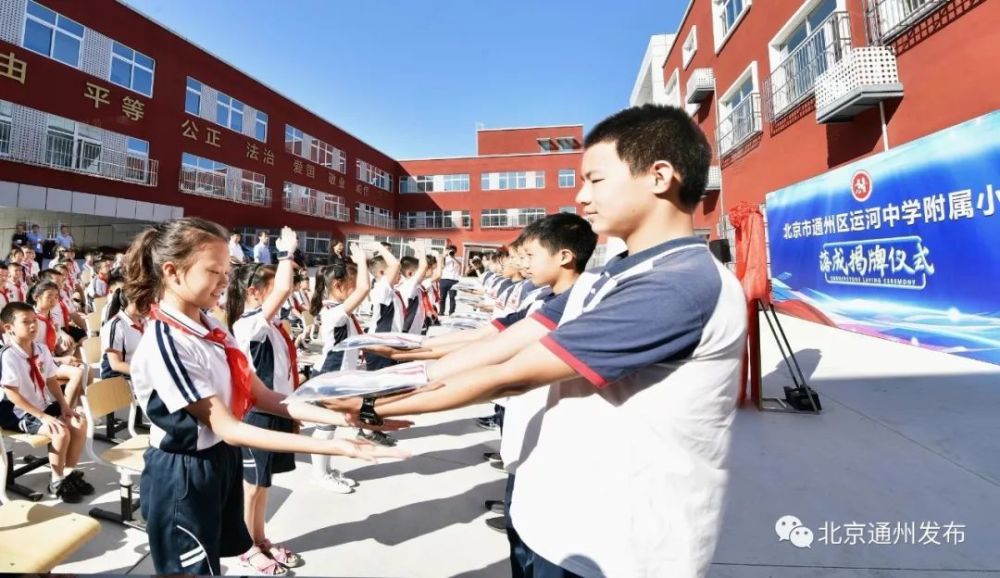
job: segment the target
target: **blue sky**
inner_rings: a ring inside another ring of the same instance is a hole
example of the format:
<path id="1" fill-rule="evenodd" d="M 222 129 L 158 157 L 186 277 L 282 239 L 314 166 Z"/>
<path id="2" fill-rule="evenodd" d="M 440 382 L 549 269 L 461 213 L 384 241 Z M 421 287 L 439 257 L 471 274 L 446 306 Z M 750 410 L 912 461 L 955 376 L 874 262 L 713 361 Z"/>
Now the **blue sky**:
<path id="1" fill-rule="evenodd" d="M 626 105 L 650 35 L 674 32 L 687 3 L 683 0 L 126 0 L 131 5 L 370 144 L 398 159 L 475 154 L 475 127 L 481 121 L 487 128 L 580 123 L 586 128 Z"/>

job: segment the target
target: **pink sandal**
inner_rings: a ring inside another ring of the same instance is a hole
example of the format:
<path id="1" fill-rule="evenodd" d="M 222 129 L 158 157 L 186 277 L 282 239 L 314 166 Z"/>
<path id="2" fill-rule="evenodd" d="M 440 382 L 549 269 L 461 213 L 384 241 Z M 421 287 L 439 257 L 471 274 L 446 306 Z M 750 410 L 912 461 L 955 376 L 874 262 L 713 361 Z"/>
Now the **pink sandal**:
<path id="1" fill-rule="evenodd" d="M 270 557 L 261 547 L 263 545 L 254 545 L 246 552 L 239 557 L 241 564 L 246 567 L 252 568 L 262 575 L 269 576 L 282 576 L 287 573 L 287 569 L 278 562 Z"/>
<path id="2" fill-rule="evenodd" d="M 272 559 L 287 568 L 293 568 L 301 566 L 304 562 L 299 555 L 281 546 L 275 545 L 269 540 L 265 540 L 260 546 L 269 554 Z"/>

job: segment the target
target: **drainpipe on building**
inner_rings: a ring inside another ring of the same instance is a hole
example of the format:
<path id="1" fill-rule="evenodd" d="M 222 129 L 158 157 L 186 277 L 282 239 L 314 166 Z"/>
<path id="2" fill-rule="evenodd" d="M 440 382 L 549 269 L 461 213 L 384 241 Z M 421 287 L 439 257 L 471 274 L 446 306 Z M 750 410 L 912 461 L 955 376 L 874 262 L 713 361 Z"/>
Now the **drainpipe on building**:
<path id="1" fill-rule="evenodd" d="M 887 124 L 885 115 L 884 102 L 879 100 L 879 109 L 881 122 L 882 136 L 884 151 L 888 151 L 890 147 L 889 144 Z"/>

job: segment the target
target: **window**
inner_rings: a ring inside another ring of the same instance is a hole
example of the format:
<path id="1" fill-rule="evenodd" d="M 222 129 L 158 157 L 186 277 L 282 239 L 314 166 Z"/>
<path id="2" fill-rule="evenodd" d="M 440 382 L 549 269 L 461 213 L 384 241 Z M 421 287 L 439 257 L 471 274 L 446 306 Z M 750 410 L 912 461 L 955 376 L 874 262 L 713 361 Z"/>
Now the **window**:
<path id="1" fill-rule="evenodd" d="M 756 69 L 756 62 L 752 62 L 735 83 L 719 98 L 720 110 L 720 119 L 718 131 L 720 154 L 724 154 L 757 133 L 761 131 L 760 102 Z"/>
<path id="2" fill-rule="evenodd" d="M 442 192 L 462 192 L 469 191 L 470 185 L 470 174 L 445 174 L 443 175 L 417 175 L 406 177 L 401 177 L 400 182 L 400 193 L 419 193 Z"/>
<path id="3" fill-rule="evenodd" d="M 243 103 L 220 92 L 217 97 L 216 122 L 221 125 L 241 133 L 243 128 L 243 119 L 244 105 Z"/>
<path id="4" fill-rule="evenodd" d="M 771 104 L 774 112 L 780 114 L 788 110 L 812 93 L 816 79 L 841 57 L 850 47 L 849 19 L 846 12 L 837 12 L 837 0 L 821 0 L 808 3 L 789 21 L 770 44 L 772 71 L 769 83 L 772 97 Z"/>
<path id="5" fill-rule="evenodd" d="M 480 228 L 521 228 L 529 225 L 545 216 L 545 210 L 541 208 L 516 208 L 512 209 L 483 209 L 480 214 Z"/>
<path id="6" fill-rule="evenodd" d="M 578 148 L 578 144 L 577 140 L 573 137 L 557 137 L 556 142 L 559 151 L 575 150 Z"/>
<path id="7" fill-rule="evenodd" d="M 10 155 L 10 147 L 12 120 L 12 103 L 0 100 L 0 155 Z"/>
<path id="8" fill-rule="evenodd" d="M 325 167 L 342 173 L 346 173 L 346 154 L 341 150 L 335 147 L 317 139 L 311 139 L 310 155 L 309 159 Z"/>
<path id="9" fill-rule="evenodd" d="M 126 180 L 141 182 L 146 183 L 147 179 L 149 163 L 149 145 L 148 141 L 143 140 L 131 137 L 127 137 L 127 147 L 125 173 Z"/>
<path id="10" fill-rule="evenodd" d="M 558 173 L 558 186 L 561 188 L 575 188 L 575 178 L 576 174 L 574 169 L 560 169 Z"/>
<path id="11" fill-rule="evenodd" d="M 471 228 L 471 218 L 470 211 L 430 211 L 404 212 L 399 214 L 399 229 L 410 229 L 450 229 Z"/>
<path id="12" fill-rule="evenodd" d="M 45 162 L 51 166 L 96 173 L 100 171 L 102 145 L 100 139 L 100 129 L 87 125 L 77 123 L 71 120 L 49 114 L 46 139 Z"/>
<path id="13" fill-rule="evenodd" d="M 395 224 L 393 223 L 391 211 L 378 207 L 357 202 L 355 208 L 355 222 L 360 224 L 385 228 L 395 228 Z"/>
<path id="14" fill-rule="evenodd" d="M 697 26 L 693 25 L 689 31 L 682 46 L 682 64 L 684 69 L 686 69 L 690 63 L 697 50 Z"/>
<path id="15" fill-rule="evenodd" d="M 718 53 L 750 8 L 753 0 L 716 0 L 712 2 L 711 8 L 713 13 L 713 28 L 716 53 Z"/>
<path id="16" fill-rule="evenodd" d="M 222 163 L 187 153 L 183 153 L 182 158 L 181 181 L 181 192 L 216 197 L 226 197 L 226 177 L 229 167 Z"/>
<path id="17" fill-rule="evenodd" d="M 256 139 L 262 142 L 266 142 L 267 137 L 268 115 L 263 112 L 258 110 L 256 113 L 255 130 L 254 135 Z"/>
<path id="18" fill-rule="evenodd" d="M 443 175 L 444 192 L 454 192 L 469 191 L 470 189 L 469 174 L 451 174 L 447 175 Z"/>
<path id="19" fill-rule="evenodd" d="M 681 97 L 679 79 L 679 69 L 675 68 L 668 80 L 665 89 L 665 104 L 676 107 L 681 107 Z"/>
<path id="20" fill-rule="evenodd" d="M 202 86 L 200 82 L 188 76 L 187 80 L 185 100 L 185 111 L 190 114 L 197 116 L 200 115 L 200 106 Z"/>
<path id="21" fill-rule="evenodd" d="M 559 208 L 559 213 L 577 214 L 577 208 L 574 204 L 574 206 L 563 206 Z"/>
<path id="22" fill-rule="evenodd" d="M 538 138 L 537 141 L 540 148 L 540 152 L 550 152 L 555 149 L 555 145 L 550 138 Z"/>
<path id="23" fill-rule="evenodd" d="M 356 161 L 357 171 L 357 179 L 363 182 L 377 187 L 388 192 L 392 192 L 392 176 L 387 172 L 359 159 Z"/>
<path id="24" fill-rule="evenodd" d="M 147 96 L 152 96 L 155 63 L 152 59 L 117 42 L 113 42 L 111 63 L 109 80 L 114 83 L 125 87 Z"/>
<path id="25" fill-rule="evenodd" d="M 302 131 L 290 125 L 286 125 L 285 138 L 285 148 L 286 152 L 300 156 L 303 156 L 303 143 L 304 135 Z"/>
<path id="26" fill-rule="evenodd" d="M 24 27 L 23 46 L 28 49 L 79 69 L 80 61 L 80 50 L 84 35 L 85 29 L 82 25 L 55 12 L 33 1 L 28 0 Z"/>
<path id="27" fill-rule="evenodd" d="M 517 171 L 513 172 L 505 172 L 481 173 L 481 190 L 503 190 L 536 189 L 545 187 L 545 178 L 544 171 Z"/>

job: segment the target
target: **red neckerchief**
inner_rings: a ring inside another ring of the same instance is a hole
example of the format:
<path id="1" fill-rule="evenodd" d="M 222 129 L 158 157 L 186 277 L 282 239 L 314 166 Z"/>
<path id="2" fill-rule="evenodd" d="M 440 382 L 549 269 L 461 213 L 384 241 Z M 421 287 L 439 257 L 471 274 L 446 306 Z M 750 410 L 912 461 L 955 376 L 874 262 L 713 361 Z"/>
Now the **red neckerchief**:
<path id="1" fill-rule="evenodd" d="M 36 317 L 45 324 L 46 328 L 45 345 L 54 354 L 57 342 L 56 329 L 50 315 L 43 315 L 39 312 L 36 312 Z"/>
<path id="2" fill-rule="evenodd" d="M 7 287 L 4 285 L 5 286 L 0 286 L 0 293 L 4 298 L 6 302 L 10 302 L 10 298 Z"/>
<path id="3" fill-rule="evenodd" d="M 67 306 L 60 297 L 59 304 L 63 318 L 64 325 L 69 324 L 70 316 L 69 310 Z"/>
<path id="4" fill-rule="evenodd" d="M 24 302 L 25 300 L 24 290 L 22 284 L 14 282 L 14 287 L 17 292 L 18 296 L 18 301 Z"/>
<path id="5" fill-rule="evenodd" d="M 242 420 L 247 411 L 256 403 L 251 388 L 251 381 L 249 365 L 246 357 L 239 348 L 230 346 L 228 334 L 219 328 L 211 328 L 206 335 L 200 336 L 160 311 L 159 306 L 153 306 L 150 312 L 150 318 L 161 321 L 171 327 L 193 336 L 220 345 L 224 348 L 227 364 L 230 370 L 232 395 L 231 410 L 236 418 Z"/>
<path id="6" fill-rule="evenodd" d="M 300 379 L 297 362 L 297 350 L 293 340 L 282 323 L 278 323 L 276 326 L 282 337 L 286 345 L 288 351 L 290 362 L 290 370 L 292 377 L 293 385 L 293 389 L 298 389 L 300 385 Z"/>
<path id="7" fill-rule="evenodd" d="M 402 317 L 404 321 L 408 315 L 408 305 L 407 300 L 404 300 L 400 292 L 400 291 L 394 289 L 395 296 L 399 298 L 402 306 Z"/>
<path id="8" fill-rule="evenodd" d="M 30 369 L 29 370 L 32 381 L 34 382 L 39 392 L 44 398 L 45 380 L 40 371 L 37 364 L 37 360 L 38 356 L 35 353 L 34 342 L 31 345 L 31 350 L 32 354 L 29 355 L 28 361 Z"/>
<path id="9" fill-rule="evenodd" d="M 136 330 L 141 334 L 144 334 L 145 321 L 141 316 L 138 322 L 132 319 L 132 318 L 127 312 L 123 312 L 128 320 L 132 328 Z"/>
<path id="10" fill-rule="evenodd" d="M 421 286 L 419 289 L 421 296 L 422 303 L 425 309 L 425 315 L 432 318 L 435 317 L 435 310 L 431 301 L 429 293 Z"/>

